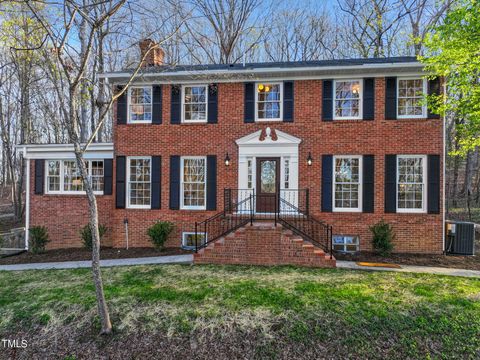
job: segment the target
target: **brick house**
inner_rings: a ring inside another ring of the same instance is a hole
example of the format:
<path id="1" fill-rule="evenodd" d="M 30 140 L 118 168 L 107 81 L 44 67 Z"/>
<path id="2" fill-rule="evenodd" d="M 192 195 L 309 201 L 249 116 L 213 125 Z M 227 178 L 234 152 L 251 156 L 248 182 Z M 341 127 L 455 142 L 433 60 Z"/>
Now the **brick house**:
<path id="1" fill-rule="evenodd" d="M 225 235 L 242 237 L 247 227 L 244 219 L 253 216 L 255 221 L 277 222 L 308 239 L 311 218 L 326 229 L 325 236 L 330 236 L 335 250 L 344 251 L 372 250 L 370 226 L 383 219 L 395 228 L 394 252 L 441 253 L 443 249 L 443 122 L 438 115 L 430 113 L 421 101 L 423 93 L 440 91 L 440 80 L 426 80 L 420 63 L 409 57 L 392 58 L 170 67 L 162 64 L 163 54 L 153 51 L 141 73 L 118 100 L 114 110 L 113 143 L 92 144 L 86 156 L 97 197 L 101 222 L 110 228 L 103 245 L 117 247 L 138 247 L 151 246 L 145 230 L 157 220 L 170 220 L 176 225 L 167 245 L 191 248 L 195 241 L 212 241 L 221 226 Z M 28 199 L 27 226 L 47 225 L 52 241 L 49 248 L 80 247 L 79 228 L 87 223 L 87 205 L 80 178 L 76 174 L 71 145 L 21 145 L 28 163 Z M 126 71 L 103 74 L 115 89 L 121 89 L 131 74 Z M 222 212 L 230 217 L 220 225 L 209 221 L 207 235 L 204 221 Z M 320 241 L 315 245 L 328 252 L 329 243 Z M 263 227 L 258 237 L 268 237 L 268 228 Z"/>

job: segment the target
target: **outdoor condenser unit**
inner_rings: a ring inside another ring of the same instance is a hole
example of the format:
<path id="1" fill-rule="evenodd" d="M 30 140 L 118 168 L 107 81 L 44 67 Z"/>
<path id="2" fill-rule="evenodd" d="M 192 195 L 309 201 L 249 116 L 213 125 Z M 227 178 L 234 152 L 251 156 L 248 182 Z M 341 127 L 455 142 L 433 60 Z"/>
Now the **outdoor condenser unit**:
<path id="1" fill-rule="evenodd" d="M 446 243 L 445 249 L 447 254 L 468 255 L 474 255 L 475 251 L 475 232 L 474 223 L 457 221 L 446 221 L 446 235 L 445 239 Z"/>

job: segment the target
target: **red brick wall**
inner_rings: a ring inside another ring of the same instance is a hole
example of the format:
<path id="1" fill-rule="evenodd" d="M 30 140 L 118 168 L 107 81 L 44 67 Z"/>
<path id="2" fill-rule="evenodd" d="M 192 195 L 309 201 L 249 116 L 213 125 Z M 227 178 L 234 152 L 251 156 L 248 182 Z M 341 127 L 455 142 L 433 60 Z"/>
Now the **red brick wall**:
<path id="1" fill-rule="evenodd" d="M 395 252 L 433 252 L 438 253 L 442 251 L 442 215 L 420 214 L 384 214 L 384 154 L 442 154 L 442 120 L 425 119 L 384 120 L 385 78 L 376 78 L 375 121 L 346 120 L 329 122 L 321 122 L 321 102 L 322 80 L 295 81 L 295 106 L 293 123 L 274 122 L 247 124 L 243 122 L 244 83 L 219 83 L 218 88 L 218 124 L 170 124 L 170 87 L 165 85 L 163 91 L 163 121 L 161 125 L 140 124 L 114 125 L 115 155 L 137 156 L 144 155 L 162 155 L 162 210 L 114 209 L 114 202 L 111 198 L 111 204 L 104 207 L 112 209 L 109 219 L 113 230 L 113 246 L 121 247 L 125 244 L 124 217 L 129 219 L 129 238 L 131 246 L 150 246 L 145 229 L 157 220 L 170 220 L 178 225 L 166 246 L 179 246 L 181 242 L 180 231 L 193 231 L 194 221 L 200 221 L 216 213 L 204 211 L 169 210 L 169 155 L 217 155 L 218 211 L 223 208 L 223 188 L 237 188 L 238 150 L 234 140 L 268 126 L 301 138 L 302 142 L 299 146 L 299 188 L 309 188 L 311 211 L 317 217 L 333 225 L 334 233 L 360 235 L 361 250 L 371 250 L 371 237 L 368 227 L 383 218 L 394 225 L 397 235 L 395 242 Z M 320 209 L 321 173 L 321 154 L 345 155 L 350 154 L 375 154 L 375 214 L 354 213 L 322 213 Z M 222 163 L 227 151 L 231 159 L 231 166 L 227 167 Z M 315 160 L 310 167 L 305 163 L 309 151 Z M 70 203 L 66 198 L 61 203 L 68 207 Z M 61 245 L 68 245 L 69 241 L 65 239 Z"/>

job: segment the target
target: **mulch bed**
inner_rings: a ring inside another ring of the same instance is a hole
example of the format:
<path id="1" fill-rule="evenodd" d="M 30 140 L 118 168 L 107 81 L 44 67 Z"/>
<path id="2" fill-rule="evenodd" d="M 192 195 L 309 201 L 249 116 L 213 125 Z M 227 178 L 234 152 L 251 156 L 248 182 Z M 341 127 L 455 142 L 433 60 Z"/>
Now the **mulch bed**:
<path id="1" fill-rule="evenodd" d="M 49 250 L 41 254 L 33 254 L 28 252 L 24 252 L 16 255 L 0 258 L 0 265 L 31 263 L 60 262 L 67 261 L 74 261 L 91 260 L 92 256 L 91 251 L 81 248 L 74 248 L 72 249 L 67 249 Z M 158 251 L 153 248 L 142 248 L 119 249 L 115 248 L 102 248 L 100 254 L 101 259 L 119 259 L 145 257 L 150 257 L 174 255 L 192 254 L 192 251 L 184 250 L 180 248 L 166 248 L 162 251 Z"/>
<path id="2" fill-rule="evenodd" d="M 389 263 L 404 265 L 431 266 L 453 268 L 476 270 L 480 270 L 480 255 L 472 256 L 442 255 L 414 254 L 392 254 L 388 256 L 381 256 L 377 254 L 369 252 L 362 252 L 357 254 L 351 254 L 335 253 L 334 255 L 337 260 L 342 260 L 360 262 L 366 262 Z"/>

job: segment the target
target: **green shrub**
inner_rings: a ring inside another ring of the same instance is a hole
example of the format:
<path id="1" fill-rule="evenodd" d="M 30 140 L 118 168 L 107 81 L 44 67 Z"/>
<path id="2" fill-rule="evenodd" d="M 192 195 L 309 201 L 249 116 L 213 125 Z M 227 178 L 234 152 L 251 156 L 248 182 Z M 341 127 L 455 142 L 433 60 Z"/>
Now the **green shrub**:
<path id="1" fill-rule="evenodd" d="M 80 234 L 84 248 L 89 249 L 87 250 L 92 250 L 92 237 L 90 224 L 87 224 L 81 229 Z M 108 229 L 105 225 L 99 224 L 98 228 L 100 237 L 100 242 L 107 231 Z"/>
<path id="2" fill-rule="evenodd" d="M 174 226 L 172 222 L 166 221 L 158 221 L 148 229 L 147 233 L 156 249 L 161 250 L 163 249 L 165 241 L 166 241 L 169 235 L 173 230 Z"/>
<path id="3" fill-rule="evenodd" d="M 387 223 L 383 219 L 372 226 L 369 227 L 372 233 L 373 237 L 372 241 L 373 247 L 380 255 L 384 256 L 389 254 L 393 249 L 393 241 L 395 237 L 395 234 L 391 225 Z"/>
<path id="4" fill-rule="evenodd" d="M 30 251 L 35 254 L 44 252 L 47 243 L 50 242 L 47 229 L 45 226 L 34 226 L 30 228 L 29 227 Z"/>

